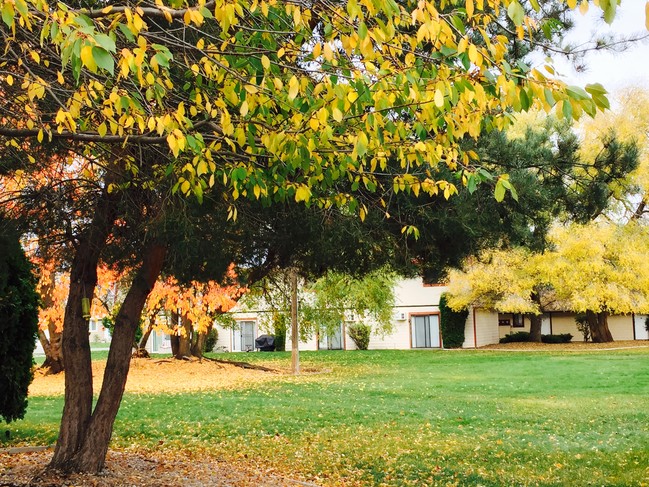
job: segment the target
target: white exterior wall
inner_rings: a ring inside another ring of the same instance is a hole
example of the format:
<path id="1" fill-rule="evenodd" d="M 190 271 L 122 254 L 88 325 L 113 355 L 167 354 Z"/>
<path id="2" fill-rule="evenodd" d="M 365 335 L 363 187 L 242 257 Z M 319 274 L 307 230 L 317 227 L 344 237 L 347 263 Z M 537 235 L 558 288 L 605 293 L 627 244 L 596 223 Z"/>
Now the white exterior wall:
<path id="1" fill-rule="evenodd" d="M 473 348 L 480 347 L 491 344 L 498 344 L 500 337 L 499 322 L 498 313 L 490 310 L 478 309 L 472 308 L 469 312 L 466 322 L 465 329 L 465 341 L 462 348 Z"/>
<path id="2" fill-rule="evenodd" d="M 632 315 L 617 315 L 608 317 L 608 325 L 614 340 L 634 340 L 634 324 Z"/>
<path id="3" fill-rule="evenodd" d="M 393 321 L 393 332 L 389 334 L 382 336 L 373 332 L 370 337 L 368 349 L 407 349 L 411 348 L 410 337 L 410 321 L 408 317 L 406 320 Z M 348 345 L 354 345 L 352 340 L 348 337 Z"/>

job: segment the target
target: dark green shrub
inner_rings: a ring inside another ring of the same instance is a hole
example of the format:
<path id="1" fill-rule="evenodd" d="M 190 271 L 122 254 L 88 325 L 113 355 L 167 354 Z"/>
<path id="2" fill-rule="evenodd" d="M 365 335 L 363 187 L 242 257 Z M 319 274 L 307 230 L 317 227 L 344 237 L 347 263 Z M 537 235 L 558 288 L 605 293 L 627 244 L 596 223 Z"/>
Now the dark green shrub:
<path id="1" fill-rule="evenodd" d="M 542 335 L 542 343 L 554 344 L 563 343 L 568 343 L 573 339 L 573 335 L 568 333 L 567 334 L 549 335 Z"/>
<path id="2" fill-rule="evenodd" d="M 440 324 L 443 343 L 444 348 L 461 348 L 465 340 L 465 328 L 468 315 L 468 310 L 459 311 L 455 311 L 448 307 L 446 296 L 442 294 L 439 305 L 440 313 Z"/>
<path id="3" fill-rule="evenodd" d="M 350 337 L 354 342 L 357 348 L 361 350 L 367 350 L 369 345 L 371 330 L 371 326 L 361 323 L 350 325 L 347 329 L 348 333 Z"/>
<path id="4" fill-rule="evenodd" d="M 32 268 L 21 247 L 17 236 L 9 229 L 6 221 L 0 217 L 0 394 L 0 417 L 7 422 L 23 418 L 27 407 L 28 387 L 32 380 L 33 354 L 37 332 L 39 298 L 35 290 L 36 280 L 32 272 Z"/>
<path id="5" fill-rule="evenodd" d="M 212 352 L 217 342 L 218 338 L 218 330 L 213 327 L 208 331 L 203 347 L 203 352 Z"/>
<path id="6" fill-rule="evenodd" d="M 508 334 L 500 339 L 500 343 L 528 342 L 530 341 L 530 332 L 520 331 L 519 332 Z"/>
<path id="7" fill-rule="evenodd" d="M 285 351 L 286 343 L 286 338 L 288 323 L 288 315 L 285 313 L 280 313 L 276 312 L 273 316 L 273 322 L 275 343 L 275 351 Z"/>

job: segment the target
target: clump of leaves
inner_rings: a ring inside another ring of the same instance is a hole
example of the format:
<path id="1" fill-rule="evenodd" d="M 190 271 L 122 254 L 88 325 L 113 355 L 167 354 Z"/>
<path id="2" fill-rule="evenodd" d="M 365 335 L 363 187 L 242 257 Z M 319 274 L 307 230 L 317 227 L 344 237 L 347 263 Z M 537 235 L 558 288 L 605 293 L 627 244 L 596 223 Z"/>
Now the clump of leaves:
<path id="1" fill-rule="evenodd" d="M 371 328 L 369 325 L 362 323 L 358 323 L 348 327 L 348 333 L 350 337 L 354 342 L 357 348 L 361 350 L 367 350 L 369 345 L 370 338 L 371 332 Z"/>

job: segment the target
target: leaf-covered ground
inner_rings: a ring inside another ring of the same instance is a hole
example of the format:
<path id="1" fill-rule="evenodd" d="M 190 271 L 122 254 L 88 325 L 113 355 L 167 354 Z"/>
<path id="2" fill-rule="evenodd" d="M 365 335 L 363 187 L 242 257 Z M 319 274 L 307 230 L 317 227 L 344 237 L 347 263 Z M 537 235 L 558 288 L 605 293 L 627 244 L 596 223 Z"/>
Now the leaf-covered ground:
<path id="1" fill-rule="evenodd" d="M 38 485 L 231 485 L 414 486 L 445 485 L 482 486 L 647 485 L 649 472 L 649 349 L 644 342 L 617 343 L 624 350 L 601 350 L 601 345 L 535 346 L 536 353 L 511 351 L 419 351 L 315 352 L 302 354 L 304 368 L 311 372 L 296 378 L 288 374 L 289 354 L 223 354 L 219 358 L 245 360 L 277 370 L 270 373 L 211 362 L 195 363 L 148 360 L 135 360 L 115 428 L 105 476 L 44 480 Z M 38 376 L 32 386 L 27 418 L 7 426 L 12 438 L 0 438 L 0 449 L 52 444 L 56 438 L 62 405 L 63 377 Z M 0 485 L 23 485 L 45 465 L 52 451 L 0 456 Z M 104 365 L 102 360 L 95 362 L 95 377 L 98 382 Z"/>

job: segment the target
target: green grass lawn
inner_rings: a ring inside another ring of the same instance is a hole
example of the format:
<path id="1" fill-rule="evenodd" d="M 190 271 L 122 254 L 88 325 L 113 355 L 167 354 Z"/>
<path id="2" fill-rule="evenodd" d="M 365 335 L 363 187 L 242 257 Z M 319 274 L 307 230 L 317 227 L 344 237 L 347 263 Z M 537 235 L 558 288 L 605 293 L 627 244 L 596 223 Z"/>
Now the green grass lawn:
<path id="1" fill-rule="evenodd" d="M 533 485 L 595 485 L 618 486 L 649 485 L 649 353 L 648 349 L 586 353 L 508 353 L 461 351 L 419 351 L 318 352 L 301 354 L 303 366 L 326 369 L 332 372 L 294 377 L 271 377 L 267 383 L 234 390 L 185 394 L 126 395 L 115 427 L 114 446 L 119 448 L 184 449 L 273 468 L 330 485 L 413 485 L 464 485 L 468 486 Z M 12 443 L 46 443 L 55 441 L 63 398 L 33 397 L 25 420 L 10 424 Z M 260 362 L 279 359 L 285 367 L 290 360 L 289 354 L 228 354 L 220 357 Z"/>

